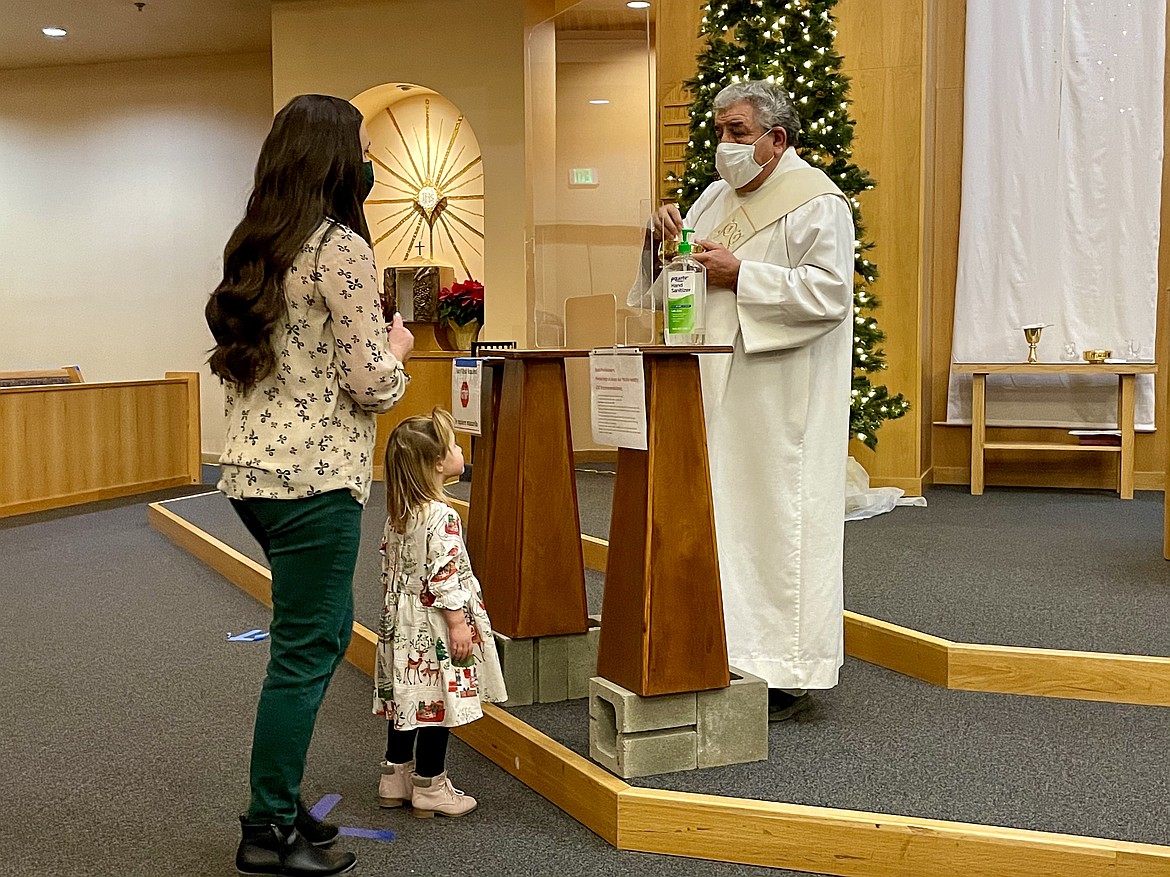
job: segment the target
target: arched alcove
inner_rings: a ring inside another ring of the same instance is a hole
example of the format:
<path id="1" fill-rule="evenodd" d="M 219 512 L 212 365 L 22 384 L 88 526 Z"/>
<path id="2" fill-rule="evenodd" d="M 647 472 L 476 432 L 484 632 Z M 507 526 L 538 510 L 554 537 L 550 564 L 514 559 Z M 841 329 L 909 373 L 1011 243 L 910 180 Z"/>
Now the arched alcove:
<path id="1" fill-rule="evenodd" d="M 374 243 L 375 258 L 379 267 L 388 267 L 420 256 L 452 266 L 457 279 L 472 278 L 482 281 L 484 262 L 484 191 L 481 153 L 476 135 L 458 107 L 434 90 L 411 83 L 388 83 L 365 90 L 351 101 L 362 112 L 371 141 L 370 156 L 375 165 L 375 187 L 366 203 L 366 215 Z"/>

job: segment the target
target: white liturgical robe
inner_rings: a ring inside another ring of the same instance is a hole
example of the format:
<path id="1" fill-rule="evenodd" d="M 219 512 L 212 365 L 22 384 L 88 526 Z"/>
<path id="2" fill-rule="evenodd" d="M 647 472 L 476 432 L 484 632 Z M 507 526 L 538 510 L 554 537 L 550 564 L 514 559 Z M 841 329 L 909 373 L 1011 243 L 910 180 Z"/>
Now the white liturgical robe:
<path id="1" fill-rule="evenodd" d="M 850 207 L 841 196 L 819 195 L 756 233 L 733 251 L 742 262 L 736 292 L 710 286 L 707 299 L 706 344 L 734 346 L 734 353 L 700 356 L 720 573 L 730 664 L 765 679 L 773 689 L 822 689 L 835 687 L 843 660 L 842 561 L 852 357 L 854 229 Z M 741 203 L 784 183 L 785 173 L 810 166 L 789 148 L 757 192 L 740 197 L 726 182 L 716 181 L 702 193 L 683 220 L 698 241 L 707 238 Z M 631 291 L 631 305 L 641 298 L 637 287 Z M 751 325 L 746 342 L 740 320 Z"/>

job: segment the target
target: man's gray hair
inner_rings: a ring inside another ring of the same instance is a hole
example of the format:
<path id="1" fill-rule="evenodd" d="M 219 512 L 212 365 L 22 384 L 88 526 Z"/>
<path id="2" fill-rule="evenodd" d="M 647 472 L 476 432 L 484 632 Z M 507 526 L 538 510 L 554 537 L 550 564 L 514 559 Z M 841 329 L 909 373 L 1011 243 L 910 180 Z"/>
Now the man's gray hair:
<path id="1" fill-rule="evenodd" d="M 798 145 L 801 122 L 788 92 L 781 84 L 760 80 L 746 80 L 725 86 L 716 96 L 714 102 L 714 111 L 719 114 L 738 101 L 747 101 L 755 108 L 758 122 L 766 131 L 778 126 L 785 130 L 789 147 Z"/>

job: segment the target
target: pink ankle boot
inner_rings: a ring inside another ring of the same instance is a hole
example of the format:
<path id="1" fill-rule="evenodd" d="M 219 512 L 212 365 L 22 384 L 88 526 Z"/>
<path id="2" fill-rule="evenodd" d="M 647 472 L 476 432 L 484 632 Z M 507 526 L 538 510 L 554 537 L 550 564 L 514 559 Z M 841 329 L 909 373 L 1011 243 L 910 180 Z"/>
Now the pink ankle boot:
<path id="1" fill-rule="evenodd" d="M 476 809 L 477 803 L 475 799 L 454 788 L 445 771 L 444 772 L 435 777 L 426 778 L 415 775 L 412 777 L 413 791 L 412 799 L 413 815 L 418 818 L 431 818 L 437 815 L 452 817 L 464 816 Z"/>
<path id="2" fill-rule="evenodd" d="M 378 790 L 379 806 L 383 808 L 395 808 L 411 803 L 413 789 L 411 780 L 414 774 L 414 761 L 398 765 L 384 760 L 381 764 L 382 771 Z"/>

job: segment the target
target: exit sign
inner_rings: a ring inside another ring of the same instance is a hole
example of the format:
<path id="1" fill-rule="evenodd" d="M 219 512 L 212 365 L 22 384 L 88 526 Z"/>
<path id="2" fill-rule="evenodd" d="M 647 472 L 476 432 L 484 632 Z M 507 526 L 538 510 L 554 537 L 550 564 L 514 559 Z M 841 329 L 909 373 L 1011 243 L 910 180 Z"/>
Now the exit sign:
<path id="1" fill-rule="evenodd" d="M 576 187 L 592 187 L 598 185 L 597 171 L 593 168 L 571 168 L 570 175 L 569 185 Z"/>

